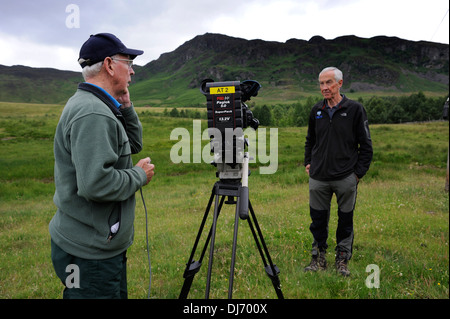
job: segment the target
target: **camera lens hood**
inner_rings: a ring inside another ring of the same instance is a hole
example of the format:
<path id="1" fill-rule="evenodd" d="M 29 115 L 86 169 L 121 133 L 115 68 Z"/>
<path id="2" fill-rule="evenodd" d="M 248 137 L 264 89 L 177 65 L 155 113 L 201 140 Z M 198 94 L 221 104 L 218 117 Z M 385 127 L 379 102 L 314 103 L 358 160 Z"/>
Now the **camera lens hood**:
<path id="1" fill-rule="evenodd" d="M 214 82 L 214 80 L 207 78 L 209 79 L 205 79 L 201 82 L 200 91 L 203 95 L 206 95 L 210 93 L 208 92 L 206 92 L 206 84 L 212 82 Z"/>

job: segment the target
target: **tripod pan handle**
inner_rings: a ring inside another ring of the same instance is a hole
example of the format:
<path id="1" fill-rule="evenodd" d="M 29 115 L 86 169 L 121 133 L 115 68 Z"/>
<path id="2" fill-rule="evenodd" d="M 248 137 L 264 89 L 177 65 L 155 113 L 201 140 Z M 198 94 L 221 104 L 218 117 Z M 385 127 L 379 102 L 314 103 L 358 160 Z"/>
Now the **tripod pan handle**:
<path id="1" fill-rule="evenodd" d="M 248 218 L 249 196 L 249 191 L 248 187 L 242 186 L 240 190 L 239 210 L 239 214 L 240 218 L 244 220 Z"/>

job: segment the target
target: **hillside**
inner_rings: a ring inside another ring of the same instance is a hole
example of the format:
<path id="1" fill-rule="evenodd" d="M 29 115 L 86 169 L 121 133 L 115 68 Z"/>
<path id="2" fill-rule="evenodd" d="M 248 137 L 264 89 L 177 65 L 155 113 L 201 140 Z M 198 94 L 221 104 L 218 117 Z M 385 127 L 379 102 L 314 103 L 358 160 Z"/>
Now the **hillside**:
<path id="1" fill-rule="evenodd" d="M 48 68 L 34 68 L 23 66 L 17 66 L 7 67 L 0 64 L 0 101 L 35 103 L 64 103 L 73 93 L 78 83 L 82 81 L 81 72 L 64 71 Z"/>
<path id="2" fill-rule="evenodd" d="M 268 103 L 297 100 L 310 94 L 318 94 L 317 77 L 322 68 L 331 65 L 339 67 L 344 73 L 344 91 L 361 93 L 380 92 L 386 95 L 421 91 L 447 94 L 449 81 L 449 46 L 445 44 L 409 41 L 397 38 L 380 36 L 368 39 L 351 36 L 344 36 L 329 41 L 317 35 L 308 41 L 295 39 L 288 40 L 284 43 L 259 40 L 248 40 L 217 34 L 206 33 L 198 36 L 185 43 L 172 52 L 163 54 L 157 59 L 142 67 L 137 67 L 134 82 L 130 89 L 136 105 L 157 105 L 184 106 L 203 104 L 205 99 L 198 91 L 199 84 L 205 78 L 211 78 L 216 81 L 253 79 L 259 81 L 263 86 L 259 96 Z M 0 67 L 0 100 L 13 101 L 60 102 L 72 94 L 79 73 L 44 69 L 31 69 L 16 67 Z M 43 89 L 47 84 L 52 86 L 50 90 Z"/>
<path id="3" fill-rule="evenodd" d="M 344 73 L 344 90 L 354 92 L 368 92 L 381 91 L 387 94 L 394 92 L 415 92 L 419 91 L 448 92 L 448 78 L 449 56 L 448 45 L 426 42 L 414 42 L 396 38 L 380 37 L 365 39 L 352 36 L 339 37 L 333 40 L 327 40 L 317 36 L 308 41 L 292 39 L 284 43 L 255 40 L 247 40 L 216 34 L 207 33 L 188 41 L 171 53 L 164 54 L 158 59 L 144 66 L 136 76 L 137 83 L 132 87 L 138 96 L 148 100 L 149 104 L 175 100 L 180 102 L 197 99 L 203 104 L 203 97 L 198 95 L 198 86 L 202 79 L 211 78 L 216 81 L 253 79 L 259 81 L 263 86 L 259 96 L 269 101 L 294 100 L 311 92 L 317 93 L 317 76 L 322 68 L 331 65 L 339 67 Z"/>

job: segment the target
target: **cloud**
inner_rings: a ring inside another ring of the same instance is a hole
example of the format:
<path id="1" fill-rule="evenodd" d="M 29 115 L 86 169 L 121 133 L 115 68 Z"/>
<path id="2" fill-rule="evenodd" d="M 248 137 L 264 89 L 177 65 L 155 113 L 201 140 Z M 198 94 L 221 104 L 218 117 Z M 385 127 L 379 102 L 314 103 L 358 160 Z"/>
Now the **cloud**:
<path id="1" fill-rule="evenodd" d="M 65 70 L 71 70 L 80 71 L 81 69 L 76 69 L 76 58 L 78 55 L 78 49 L 68 46 L 64 46 L 56 44 L 49 44 L 45 45 L 17 37 L 0 33 L 0 46 L 2 49 L 0 52 L 0 64 L 11 65 L 17 65 L 17 64 L 36 67 L 50 67 Z"/>
<path id="2" fill-rule="evenodd" d="M 222 1 L 198 0 L 194 1 L 176 0 L 126 0 L 109 1 L 105 0 L 42 0 L 36 1 L 22 0 L 4 1 L 0 5 L 0 63 L 5 65 L 22 64 L 37 67 L 52 67 L 62 69 L 81 70 L 76 62 L 80 46 L 93 34 L 101 32 L 110 32 L 116 34 L 127 47 L 144 50 L 144 54 L 136 59 L 136 63 L 142 65 L 158 58 L 161 54 L 175 50 L 180 45 L 198 35 L 210 32 L 248 39 L 259 39 L 283 42 L 291 38 L 308 40 L 317 34 L 329 39 L 345 35 L 354 35 L 366 38 L 381 35 L 393 36 L 416 41 L 422 40 L 449 43 L 448 16 L 442 21 L 449 3 L 441 0 L 377 0 L 234 0 Z M 71 13 L 65 12 L 69 4 L 75 4 L 79 9 L 79 28 L 69 28 L 66 24 L 66 20 Z"/>

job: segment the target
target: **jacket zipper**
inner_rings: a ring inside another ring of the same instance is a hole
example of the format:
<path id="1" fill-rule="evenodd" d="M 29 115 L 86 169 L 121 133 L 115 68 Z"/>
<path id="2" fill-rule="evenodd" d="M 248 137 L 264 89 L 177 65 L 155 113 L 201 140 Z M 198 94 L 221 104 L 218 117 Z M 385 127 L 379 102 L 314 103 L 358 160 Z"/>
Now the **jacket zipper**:
<path id="1" fill-rule="evenodd" d="M 122 202 L 119 202 L 120 208 L 119 206 L 119 211 L 118 218 L 117 222 L 111 225 L 110 221 L 111 215 L 112 217 L 113 211 L 111 214 L 108 219 L 109 233 L 109 234 L 107 238 L 108 243 L 115 237 L 120 230 L 121 222 L 122 204 Z M 117 228 L 115 232 L 112 230 L 114 229 L 117 224 Z"/>

